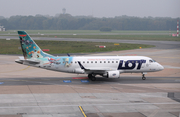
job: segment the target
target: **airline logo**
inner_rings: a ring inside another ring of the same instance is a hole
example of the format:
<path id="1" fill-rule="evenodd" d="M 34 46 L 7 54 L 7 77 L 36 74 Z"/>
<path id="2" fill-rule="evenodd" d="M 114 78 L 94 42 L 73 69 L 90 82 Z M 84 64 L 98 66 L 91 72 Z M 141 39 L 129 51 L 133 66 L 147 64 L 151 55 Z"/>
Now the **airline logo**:
<path id="1" fill-rule="evenodd" d="M 143 63 L 146 63 L 146 60 L 131 60 L 123 61 L 125 60 L 120 60 L 119 67 L 118 65 L 118 70 L 122 70 L 121 69 L 125 70 L 129 70 L 134 69 L 137 65 L 137 70 L 140 70 Z"/>

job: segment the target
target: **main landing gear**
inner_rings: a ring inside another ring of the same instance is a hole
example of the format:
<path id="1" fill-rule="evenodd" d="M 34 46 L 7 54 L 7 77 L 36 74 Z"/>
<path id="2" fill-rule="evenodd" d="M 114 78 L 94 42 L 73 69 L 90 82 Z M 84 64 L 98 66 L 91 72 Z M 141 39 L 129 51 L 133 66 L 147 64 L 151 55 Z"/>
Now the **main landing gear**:
<path id="1" fill-rule="evenodd" d="M 146 80 L 145 74 L 142 75 L 142 80 Z"/>
<path id="2" fill-rule="evenodd" d="M 92 74 L 88 74 L 88 78 L 93 81 L 96 81 L 96 77 Z"/>

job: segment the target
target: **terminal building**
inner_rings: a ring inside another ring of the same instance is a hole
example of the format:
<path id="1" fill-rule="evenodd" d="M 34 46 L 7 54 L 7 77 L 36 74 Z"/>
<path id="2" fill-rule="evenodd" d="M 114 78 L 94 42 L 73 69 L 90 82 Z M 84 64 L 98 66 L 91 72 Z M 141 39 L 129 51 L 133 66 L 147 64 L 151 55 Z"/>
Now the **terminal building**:
<path id="1" fill-rule="evenodd" d="M 0 31 L 5 31 L 5 30 L 4 26 L 0 26 Z"/>

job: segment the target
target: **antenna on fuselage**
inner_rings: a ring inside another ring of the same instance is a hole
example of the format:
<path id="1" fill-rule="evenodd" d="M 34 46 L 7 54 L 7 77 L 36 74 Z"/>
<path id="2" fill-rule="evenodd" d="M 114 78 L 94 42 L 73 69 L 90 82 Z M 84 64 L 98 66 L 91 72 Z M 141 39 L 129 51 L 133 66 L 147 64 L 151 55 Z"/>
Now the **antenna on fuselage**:
<path id="1" fill-rule="evenodd" d="M 68 53 L 67 54 L 70 58 L 70 54 Z"/>

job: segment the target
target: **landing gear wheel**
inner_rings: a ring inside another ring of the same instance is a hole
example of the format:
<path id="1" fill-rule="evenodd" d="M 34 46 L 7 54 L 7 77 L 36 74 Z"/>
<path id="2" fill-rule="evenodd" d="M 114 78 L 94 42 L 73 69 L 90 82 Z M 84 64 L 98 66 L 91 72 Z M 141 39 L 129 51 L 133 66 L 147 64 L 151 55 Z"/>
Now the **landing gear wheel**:
<path id="1" fill-rule="evenodd" d="M 94 76 L 90 79 L 93 81 L 96 81 L 96 78 Z"/>
<path id="2" fill-rule="evenodd" d="M 142 80 L 146 80 L 146 78 L 144 74 L 143 73 Z"/>
<path id="3" fill-rule="evenodd" d="M 146 77 L 142 77 L 142 80 L 146 80 Z"/>
<path id="4" fill-rule="evenodd" d="M 88 78 L 91 79 L 93 77 L 92 74 L 88 74 Z"/>
<path id="5" fill-rule="evenodd" d="M 93 74 L 88 74 L 88 78 L 92 81 L 95 81 L 96 80 L 95 76 L 91 75 Z"/>

